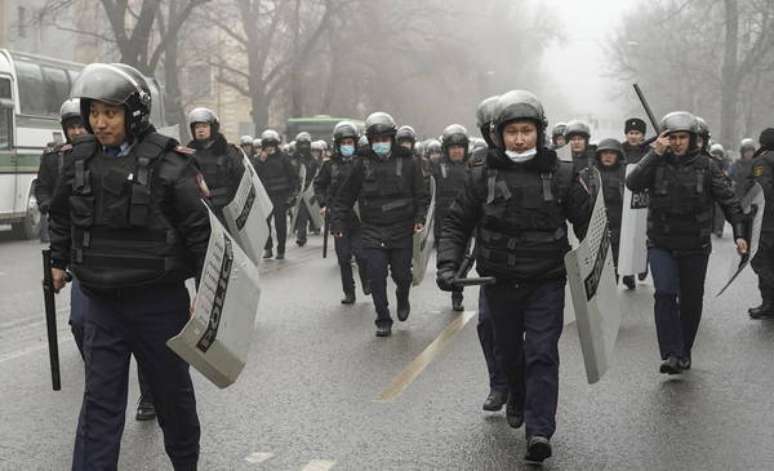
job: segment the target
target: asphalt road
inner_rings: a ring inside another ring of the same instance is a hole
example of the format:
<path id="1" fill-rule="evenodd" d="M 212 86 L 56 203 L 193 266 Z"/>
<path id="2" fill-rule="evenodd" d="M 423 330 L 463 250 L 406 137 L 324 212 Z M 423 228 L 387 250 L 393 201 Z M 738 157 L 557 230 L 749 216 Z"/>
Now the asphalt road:
<path id="1" fill-rule="evenodd" d="M 412 314 L 407 322 L 395 324 L 391 339 L 375 338 L 371 300 L 358 292 L 358 303 L 347 307 L 338 304 L 341 294 L 335 258 L 321 259 L 321 237 L 311 237 L 309 247 L 290 249 L 285 262 L 269 261 L 261 268 L 263 296 L 250 359 L 237 384 L 221 391 L 197 373 L 193 373 L 202 428 L 200 470 L 523 470 L 524 431 L 509 429 L 502 413 L 489 414 L 480 409 L 488 390 L 486 370 L 475 330 L 477 290 L 466 289 L 465 314 L 452 313 L 448 296 L 435 287 L 432 269 L 422 286 L 412 290 Z M 566 327 L 559 346 L 562 359 L 557 433 L 553 439 L 554 455 L 543 467 L 554 470 L 774 470 L 774 321 L 751 321 L 745 311 L 760 300 L 754 275 L 748 271 L 720 299 L 714 296 L 727 275 L 732 243 L 729 237 L 716 241 L 708 276 L 704 315 L 693 357 L 693 370 L 679 378 L 660 375 L 652 306 L 652 287 L 647 280 L 634 292 L 622 292 L 624 321 L 617 341 L 615 365 L 597 385 L 587 385 L 577 332 L 573 324 Z M 69 470 L 75 427 L 82 394 L 83 366 L 66 324 L 68 295 L 58 295 L 63 391 L 51 392 L 41 290 L 40 243 L 13 241 L 0 231 L 0 470 Z M 171 470 L 163 450 L 161 433 L 155 422 L 139 423 L 132 419 L 138 392 L 133 368 L 127 421 L 123 440 L 120 470 Z M 382 399 L 406 368 L 424 362 L 424 367 L 392 399 Z"/>

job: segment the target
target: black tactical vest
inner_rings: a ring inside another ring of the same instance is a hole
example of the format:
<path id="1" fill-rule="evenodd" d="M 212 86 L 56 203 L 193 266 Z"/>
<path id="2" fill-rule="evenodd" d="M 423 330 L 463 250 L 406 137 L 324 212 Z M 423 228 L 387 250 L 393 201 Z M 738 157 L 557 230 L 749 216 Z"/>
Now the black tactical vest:
<path id="1" fill-rule="evenodd" d="M 267 191 L 271 195 L 289 194 L 293 186 L 289 176 L 286 171 L 285 156 L 276 151 L 273 155 L 268 156 L 266 160 L 257 166 L 260 170 L 259 175 Z"/>
<path id="2" fill-rule="evenodd" d="M 619 164 L 612 168 L 598 168 L 601 176 L 603 196 L 611 228 L 620 229 L 623 206 L 623 199 L 625 187 L 625 164 Z"/>
<path id="3" fill-rule="evenodd" d="M 385 160 L 378 160 L 367 157 L 363 157 L 365 173 L 361 190 L 358 201 L 361 220 L 365 223 L 379 225 L 391 225 L 403 222 L 413 223 L 415 212 L 413 193 L 409 174 L 404 174 L 404 170 L 409 171 L 408 158 L 394 156 Z"/>
<path id="4" fill-rule="evenodd" d="M 553 270 L 560 276 L 564 273 L 563 256 L 569 249 L 562 198 L 568 193 L 573 177 L 572 164 L 558 163 L 550 173 L 540 173 L 520 165 L 498 170 L 476 167 L 473 172 L 483 172 L 487 187 L 487 197 L 482 209 L 484 213 L 477 230 L 478 253 L 477 262 L 480 273 L 489 273 L 505 279 L 528 279 L 539 273 L 545 278 L 550 278 Z M 474 180 L 480 179 L 474 173 Z"/>
<path id="5" fill-rule="evenodd" d="M 228 204 L 233 197 L 234 192 L 239 183 L 231 181 L 234 166 L 238 163 L 237 159 L 242 159 L 242 154 L 235 148 L 229 145 L 224 152 L 220 153 L 213 150 L 214 146 L 204 149 L 196 150 L 194 157 L 202 173 L 210 194 L 210 201 L 213 207 L 219 210 Z"/>
<path id="6" fill-rule="evenodd" d="M 72 155 L 75 171 L 70 202 L 72 241 L 71 263 L 76 276 L 86 286 L 97 288 L 118 288 L 162 282 L 180 281 L 192 276 L 192 265 L 180 237 L 162 210 L 161 203 L 167 190 L 161 184 L 160 174 L 164 171 L 164 163 L 161 158 L 176 146 L 176 140 L 151 132 L 125 156 L 113 157 L 103 154 L 94 136 L 76 144 Z"/>
<path id="7" fill-rule="evenodd" d="M 774 151 L 766 151 L 752 160 L 751 171 L 755 182 L 759 183 L 764 193 L 765 202 L 762 232 L 770 232 L 774 231 Z"/>
<path id="8" fill-rule="evenodd" d="M 651 196 L 648 224 L 648 237 L 655 246 L 677 250 L 697 249 L 709 243 L 709 237 L 712 230 L 713 202 L 710 192 L 710 176 L 709 159 L 702 155 L 697 155 L 687 162 L 681 162 L 677 165 L 662 158 L 656 164 L 654 187 Z"/>
<path id="9" fill-rule="evenodd" d="M 454 163 L 444 159 L 437 165 L 436 176 L 436 210 L 445 208 L 453 202 L 459 192 L 464 186 L 467 173 L 467 166 L 462 162 Z"/>

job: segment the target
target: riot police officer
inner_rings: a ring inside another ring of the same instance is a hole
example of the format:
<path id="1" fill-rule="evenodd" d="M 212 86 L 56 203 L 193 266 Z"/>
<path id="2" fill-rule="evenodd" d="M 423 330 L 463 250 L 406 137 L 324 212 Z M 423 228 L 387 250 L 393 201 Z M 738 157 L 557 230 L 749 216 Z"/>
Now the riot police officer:
<path id="1" fill-rule="evenodd" d="M 545 136 L 547 124 L 542 105 L 531 92 L 516 90 L 500 96 L 495 114 L 493 137 L 497 149 L 488 155 L 486 165 L 473 168 L 470 178 L 450 209 L 443 228 L 439 247 L 437 281 L 440 289 L 451 290 L 470 236 L 476 231 L 476 269 L 481 276 L 495 276 L 496 283 L 483 287 L 496 331 L 495 339 L 502 353 L 510 390 L 508 408 L 512 410 L 511 426 L 517 427 L 526 420 L 527 461 L 541 462 L 552 455 L 550 439 L 555 430 L 555 417 L 558 395 L 558 341 L 562 331 L 566 276 L 563 257 L 570 249 L 566 231 L 568 219 L 582 239 L 592 208 L 589 194 L 574 172 L 572 164 L 559 161 L 555 152 L 546 147 Z M 524 381 L 519 377 L 524 367 Z"/>
<path id="2" fill-rule="evenodd" d="M 334 150 L 333 156 L 322 164 L 320 171 L 314 181 L 315 194 L 322 208 L 321 212 L 328 221 L 333 220 L 332 209 L 335 196 L 351 172 L 354 165 L 356 150 L 356 143 L 359 136 L 359 131 L 354 123 L 347 121 L 343 121 L 336 124 L 333 132 Z M 353 254 L 356 261 L 363 291 L 366 296 L 370 294 L 368 283 L 366 261 L 362 251 L 361 223 L 354 210 L 342 228 L 342 236 L 334 238 L 335 249 L 339 265 L 344 296 L 341 304 L 352 304 L 356 301 L 352 264 Z"/>
<path id="3" fill-rule="evenodd" d="M 412 127 L 407 125 L 402 125 L 397 131 L 396 136 L 396 140 L 397 144 L 403 147 L 408 149 L 413 152 L 415 148 L 416 144 L 416 132 Z"/>
<path id="4" fill-rule="evenodd" d="M 233 200 L 245 170 L 243 162 L 243 151 L 226 141 L 225 137 L 220 132 L 220 125 L 218 117 L 211 109 L 199 107 L 190 111 L 188 115 L 188 124 L 193 140 L 187 145 L 196 151 L 194 157 L 202 173 L 209 191 L 209 200 L 213 211 L 223 223 L 223 208 Z"/>
<path id="5" fill-rule="evenodd" d="M 258 150 L 254 146 L 254 140 L 252 136 L 246 135 L 240 136 L 240 147 L 246 155 L 251 156 Z"/>
<path id="6" fill-rule="evenodd" d="M 54 146 L 44 152 L 40 159 L 39 169 L 35 183 L 34 192 L 41 216 L 41 242 L 48 242 L 48 212 L 55 188 L 63 168 L 66 156 L 72 148 L 72 142 L 78 137 L 87 133 L 81 120 L 79 99 L 69 99 L 64 102 L 60 109 L 60 124 L 64 134 L 65 142 Z"/>
<path id="7" fill-rule="evenodd" d="M 585 123 L 579 120 L 572 120 L 567 125 L 565 132 L 565 137 L 570 147 L 575 170 L 577 173 L 587 168 L 592 168 L 594 165 L 594 155 L 589 146 L 590 139 L 591 135 L 589 126 Z"/>
<path id="8" fill-rule="evenodd" d="M 567 141 L 565 136 L 567 125 L 567 123 L 559 122 L 552 128 L 552 132 L 551 141 L 554 149 L 557 149 L 567 144 Z"/>
<path id="9" fill-rule="evenodd" d="M 489 377 L 489 393 L 483 405 L 484 410 L 492 412 L 501 410 L 508 400 L 509 394 L 509 386 L 502 366 L 503 362 L 501 353 L 494 339 L 494 328 L 484 290 L 480 289 L 479 294 L 477 332 L 486 363 Z M 474 153 L 469 160 L 471 168 L 485 165 L 490 152 L 496 153 L 496 149 L 491 132 L 499 96 L 492 96 L 482 101 L 479 105 L 476 112 L 477 126 L 488 148 Z M 519 418 L 513 415 L 517 412 L 515 408 L 510 408 L 511 415 L 507 415 L 508 422 L 518 426 Z M 523 372 L 518 375 L 523 382 Z"/>
<path id="10" fill-rule="evenodd" d="M 125 415 L 129 358 L 133 353 L 150 383 L 167 453 L 175 470 L 195 470 L 198 462 L 200 430 L 188 364 L 166 347 L 166 340 L 179 333 L 189 318 L 190 301 L 184 281 L 201 273 L 210 233 L 209 216 L 201 200 L 206 190 L 190 149 L 179 147 L 174 139 L 156 133 L 150 122 L 151 93 L 140 72 L 122 64 L 92 64 L 83 69 L 72 88 L 72 98 L 80 98 L 81 116 L 90 134 L 76 140 L 51 206 L 52 274 L 55 290 L 65 285 L 65 268 L 69 267 L 80 282 L 85 298 L 85 390 L 73 457 L 73 470 L 116 469 Z"/>
<path id="11" fill-rule="evenodd" d="M 388 306 L 386 287 L 387 271 L 389 267 L 397 289 L 397 316 L 400 321 L 406 321 L 410 313 L 409 294 L 411 282 L 412 236 L 423 229 L 430 199 L 419 163 L 413 157 L 410 151 L 396 144 L 397 127 L 392 117 L 385 112 L 375 112 L 368 117 L 365 124 L 369 147 L 356 161 L 350 174 L 339 189 L 334 202 L 334 234 L 341 239 L 352 216 L 353 206 L 357 200 L 362 224 L 362 238 L 368 273 L 368 277 L 377 316 L 376 323 L 376 336 L 383 337 L 391 335 L 392 318 Z"/>
<path id="12" fill-rule="evenodd" d="M 305 178 L 300 184 L 300 188 L 299 193 L 306 191 L 313 181 L 319 167 L 319 163 L 314 157 L 312 153 L 312 140 L 311 135 L 307 132 L 300 132 L 296 137 L 296 151 L 292 158 L 298 168 L 302 166 L 305 168 Z M 307 208 L 305 204 L 301 203 L 298 207 L 299 212 L 296 221 L 296 227 L 292 228 L 296 233 L 296 243 L 299 247 L 303 247 L 307 241 L 307 230 L 310 223 L 310 216 Z M 299 194 L 298 198 L 302 198 Z"/>
<path id="13" fill-rule="evenodd" d="M 428 143 L 425 150 L 426 154 L 426 159 L 433 163 L 438 162 L 442 156 L 442 146 L 440 141 L 436 139 L 431 139 Z"/>
<path id="14" fill-rule="evenodd" d="M 623 199 L 625 184 L 625 159 L 621 143 L 614 139 L 604 139 L 599 144 L 596 150 L 596 163 L 601 177 L 602 189 L 608 220 L 608 224 L 611 237 L 611 245 L 616 272 L 618 268 L 619 250 L 623 209 Z M 623 276 L 623 283 L 630 290 L 637 288 L 633 275 Z"/>
<path id="15" fill-rule="evenodd" d="M 752 319 L 770 318 L 774 317 L 774 128 L 768 128 L 761 133 L 759 140 L 760 148 L 755 152 L 752 162 L 752 170 L 748 177 L 746 189 L 755 182 L 760 184 L 764 193 L 765 201 L 763 219 L 758 250 L 751 264 L 759 278 L 759 288 L 763 302 L 759 306 L 749 309 L 749 314 Z"/>
<path id="16" fill-rule="evenodd" d="M 300 182 L 296 171 L 289 159 L 280 149 L 281 139 L 278 132 L 268 128 L 261 134 L 262 149 L 258 158 L 254 160 L 254 167 L 272 202 L 273 208 L 272 214 L 266 219 L 269 227 L 269 237 L 265 245 L 263 258 L 271 258 L 273 254 L 273 243 L 271 235 L 271 222 L 273 218 L 277 241 L 277 251 L 276 260 L 284 260 L 287 234 L 287 213 L 289 206 L 298 190 Z"/>
<path id="17" fill-rule="evenodd" d="M 435 216 L 434 228 L 436 240 L 440 240 L 442 225 L 450 207 L 464 183 L 467 175 L 468 145 L 469 140 L 467 130 L 459 124 L 451 124 L 444 129 L 442 135 L 442 157 L 432 168 L 433 176 L 436 183 Z M 451 294 L 453 310 L 460 312 L 464 310 L 462 303 L 463 299 L 463 291 L 461 287 L 455 287 Z"/>
<path id="18" fill-rule="evenodd" d="M 756 153 L 756 147 L 755 142 L 751 139 L 747 138 L 740 141 L 739 158 L 734 162 L 729 171 L 730 176 L 734 183 L 734 188 L 739 198 L 744 197 L 744 192 L 748 190 L 747 186 L 747 182 L 751 175 L 753 158 Z"/>
<path id="19" fill-rule="evenodd" d="M 660 352 L 663 362 L 660 367 L 660 373 L 677 374 L 691 367 L 692 358 L 691 354 L 702 313 L 704 285 L 711 245 L 713 203 L 718 202 L 733 228 L 738 252 L 746 252 L 744 214 L 728 180 L 723 174 L 717 163 L 701 151 L 699 121 L 690 112 L 678 111 L 664 116 L 659 127 L 662 131 L 654 146 L 627 177 L 627 186 L 634 192 L 650 190 L 650 200 L 648 222 L 648 259 L 655 286 L 655 318 Z"/>
<path id="20" fill-rule="evenodd" d="M 622 149 L 624 153 L 627 164 L 635 164 L 639 162 L 648 150 L 647 146 L 643 145 L 646 132 L 647 132 L 647 126 L 646 122 L 638 118 L 630 118 L 625 121 L 625 140 L 622 145 Z"/>

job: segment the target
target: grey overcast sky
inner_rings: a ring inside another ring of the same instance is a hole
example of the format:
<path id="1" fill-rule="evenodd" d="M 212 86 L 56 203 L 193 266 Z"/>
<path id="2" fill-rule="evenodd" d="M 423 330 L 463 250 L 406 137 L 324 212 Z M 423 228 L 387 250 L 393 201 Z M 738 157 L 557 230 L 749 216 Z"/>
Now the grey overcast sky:
<path id="1" fill-rule="evenodd" d="M 538 4 L 547 9 L 549 14 L 556 15 L 562 26 L 562 32 L 566 40 L 552 45 L 546 52 L 542 68 L 547 71 L 562 97 L 566 100 L 567 110 L 548 110 L 554 112 L 559 111 L 560 116 L 551 116 L 551 122 L 564 121 L 575 117 L 584 118 L 591 112 L 598 119 L 611 120 L 615 123 L 622 119 L 626 111 L 620 103 L 611 99 L 611 89 L 616 85 L 610 79 L 605 77 L 605 52 L 603 45 L 618 28 L 624 13 L 632 10 L 638 2 L 637 0 L 542 0 Z M 603 129 L 608 132 L 617 131 L 617 125 L 612 129 Z"/>

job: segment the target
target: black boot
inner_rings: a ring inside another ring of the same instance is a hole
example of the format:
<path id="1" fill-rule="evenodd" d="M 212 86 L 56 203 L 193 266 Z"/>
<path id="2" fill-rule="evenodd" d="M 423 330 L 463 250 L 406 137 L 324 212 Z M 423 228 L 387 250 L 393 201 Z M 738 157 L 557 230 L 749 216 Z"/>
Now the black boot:
<path id="1" fill-rule="evenodd" d="M 628 275 L 630 276 L 624 276 L 623 279 L 623 283 L 627 288 L 628 290 L 632 290 L 636 289 L 636 283 L 633 275 Z"/>
<path id="2" fill-rule="evenodd" d="M 276 256 L 275 259 L 278 260 L 283 260 L 285 259 L 285 255 L 284 251 L 278 251 Z"/>
<path id="3" fill-rule="evenodd" d="M 506 419 L 510 427 L 517 429 L 523 425 L 524 421 L 524 417 L 522 404 L 520 404 L 517 398 L 512 395 L 511 394 L 507 401 L 506 410 Z"/>
<path id="4" fill-rule="evenodd" d="M 381 324 L 383 325 L 378 325 L 376 329 L 376 336 L 379 337 L 387 337 L 391 336 L 391 326 L 387 324 Z"/>
<path id="5" fill-rule="evenodd" d="M 499 389 L 491 389 L 490 392 L 483 405 L 483 410 L 493 412 L 500 411 L 506 403 L 508 399 L 508 391 Z"/>
<path id="6" fill-rule="evenodd" d="M 145 421 L 152 420 L 156 418 L 156 414 L 155 407 L 152 401 L 148 398 L 143 396 L 139 399 L 136 415 L 136 421 Z"/>
<path id="7" fill-rule="evenodd" d="M 266 259 L 271 258 L 273 257 L 273 253 L 272 249 L 265 249 L 263 254 L 263 258 Z"/>
<path id="8" fill-rule="evenodd" d="M 525 461 L 529 463 L 540 464 L 546 459 L 552 456 L 552 450 L 549 438 L 538 436 L 533 436 L 528 439 L 527 450 Z"/>
<path id="9" fill-rule="evenodd" d="M 356 298 L 354 292 L 346 292 L 344 297 L 341 301 L 342 304 L 347 304 L 347 305 L 355 303 Z"/>
<path id="10" fill-rule="evenodd" d="M 751 308 L 747 311 L 752 319 L 759 319 L 771 317 L 774 317 L 774 307 L 767 301 L 763 301 L 761 305 L 757 307 Z"/>
<path id="11" fill-rule="evenodd" d="M 454 311 L 459 312 L 460 312 L 464 310 L 464 306 L 462 304 L 463 298 L 463 296 L 462 292 L 452 292 L 452 307 Z"/>
<path id="12" fill-rule="evenodd" d="M 682 371 L 679 360 L 676 356 L 671 355 L 660 365 L 660 373 L 664 374 L 673 375 L 680 374 Z"/>
<path id="13" fill-rule="evenodd" d="M 410 305 L 408 297 L 408 290 L 406 290 L 405 293 L 398 291 L 397 294 L 397 316 L 400 321 L 403 322 L 407 320 L 409 316 L 410 312 Z"/>

